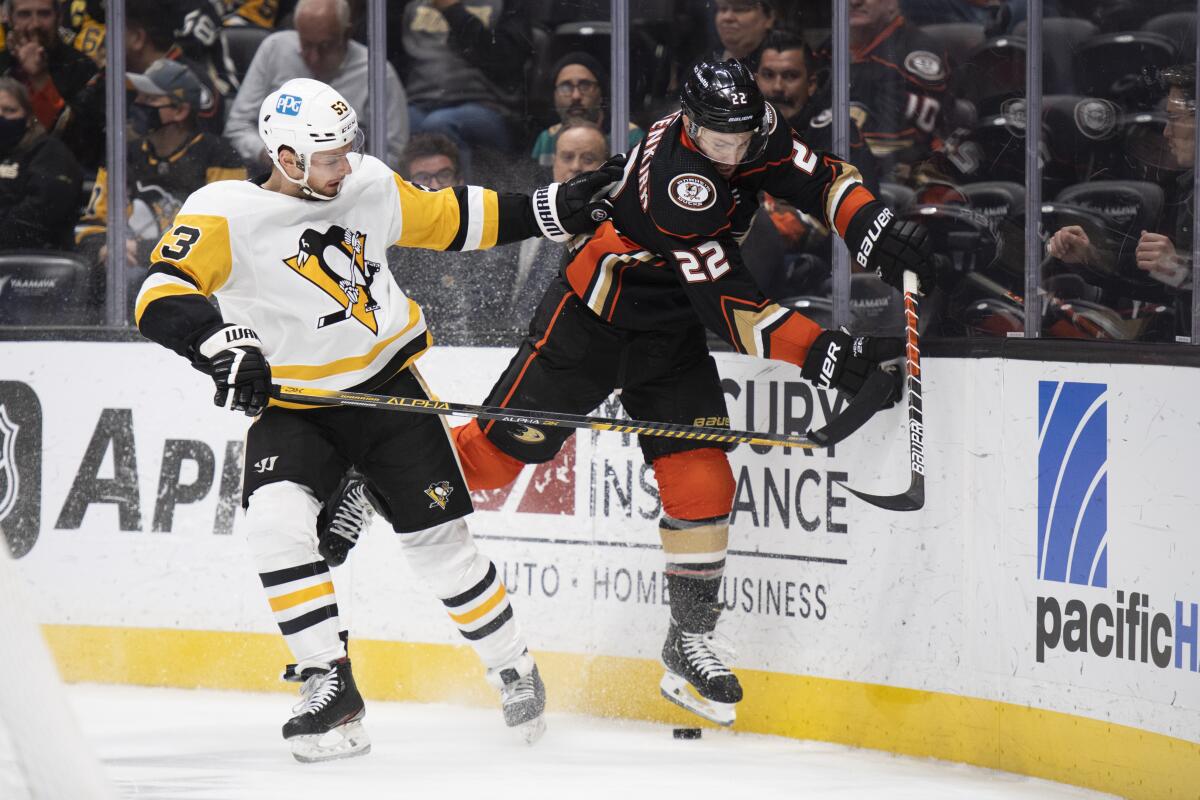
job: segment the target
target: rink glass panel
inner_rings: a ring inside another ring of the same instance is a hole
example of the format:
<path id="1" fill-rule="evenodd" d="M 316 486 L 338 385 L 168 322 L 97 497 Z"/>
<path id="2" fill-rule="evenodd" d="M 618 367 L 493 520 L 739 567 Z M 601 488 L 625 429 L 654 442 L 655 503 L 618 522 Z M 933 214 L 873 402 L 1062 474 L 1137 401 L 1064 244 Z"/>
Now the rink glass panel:
<path id="1" fill-rule="evenodd" d="M 1158 0 L 1136 4 L 1060 2 L 1047 5 L 1043 21 L 1041 225 L 1043 243 L 1070 243 L 1068 247 L 1046 247 L 1039 253 L 1043 299 L 1042 333 L 1044 337 L 1173 343 L 1191 340 L 1195 125 L 1194 81 L 1196 4 L 1179 0 Z"/>
<path id="2" fill-rule="evenodd" d="M 832 111 L 871 128 L 871 118 L 900 113 L 937 144 L 880 154 L 878 192 L 902 214 L 922 219 L 933 231 L 941 288 L 921 306 L 927 336 L 1012 337 L 1024 331 L 1027 264 L 1036 263 L 1044 296 L 1039 316 L 1041 336 L 1174 343 L 1191 335 L 1192 170 L 1186 153 L 1194 137 L 1194 105 L 1171 101 L 1169 69 L 1194 63 L 1196 11 L 1186 0 L 1158 0 L 1137 5 L 1044 0 L 1039 187 L 1042 201 L 1038 245 L 1026 244 L 1025 100 L 1027 20 L 984 16 L 966 20 L 947 4 L 903 0 L 901 14 L 944 55 L 945 87 L 935 98 L 894 90 L 865 97 L 861 86 L 851 85 L 847 107 Z M 605 0 L 526 4 L 519 25 L 506 22 L 520 66 L 487 70 L 500 122 L 466 115 L 456 120 L 468 137 L 487 142 L 465 158 L 461 178 L 502 190 L 526 191 L 553 178 L 553 166 L 533 159 L 538 134 L 557 122 L 552 65 L 567 51 L 587 52 L 608 74 L 601 89 L 603 106 L 623 105 L 630 122 L 642 129 L 673 108 L 680 78 L 695 59 L 718 49 L 717 3 L 685 0 L 630 4 L 627 20 L 615 22 Z M 97 222 L 95 178 L 108 159 L 102 130 L 71 150 L 81 163 L 82 183 L 71 233 L 37 248 L 4 246 L 4 274 L 13 276 L 0 291 L 0 325 L 7 327 L 96 325 L 127 329 L 155 236 L 183 198 L 164 192 L 161 203 L 149 202 L 131 181 L 131 151 L 141 139 L 127 127 L 122 169 L 129 197 L 119 230 L 126 261 L 116 273 L 108 246 L 110 224 Z M 391 266 L 403 285 L 425 306 L 438 343 L 512 346 L 522 335 L 537 296 L 560 264 L 561 249 L 542 242 L 471 255 L 395 254 Z M 773 295 L 828 325 L 835 315 L 831 276 L 832 246 L 820 226 L 801 219 L 793 226 L 776 226 L 774 241 L 749 243 L 747 259 Z M 427 1 L 417 4 L 355 3 L 354 38 L 370 41 L 369 8 L 378 9 L 385 46 L 368 50 L 370 60 L 392 65 L 427 112 L 438 107 L 409 75 L 405 37 L 418 27 L 433 35 L 445 19 Z M 900 323 L 898 295 L 864 276 L 852 277 L 840 313 L 857 332 L 894 332 Z M 832 2 L 781 2 L 775 10 L 775 25 L 795 29 L 817 51 L 839 40 Z M 248 66 L 254 34 L 193 21 L 193 40 L 212 35 L 226 42 L 235 77 Z M 1046 240 L 1068 226 L 1089 234 L 1087 260 L 1066 261 L 1047 256 Z M 1170 271 L 1139 267 L 1137 248 L 1149 234 L 1178 254 Z M 94 44 L 101 22 L 63 14 L 82 46 L 102 61 L 108 53 Z M 613 30 L 628 57 L 628 81 L 611 80 Z M 89 101 L 110 121 L 117 102 L 101 80 Z M 910 69 L 938 72 L 928 59 L 905 56 Z M 490 21 L 503 7 L 483 4 L 471 12 Z M 126 122 L 136 97 L 131 91 L 121 104 Z M 817 68 L 818 84 L 829 82 L 827 62 Z M 599 126 L 609 133 L 612 121 L 606 114 Z"/>

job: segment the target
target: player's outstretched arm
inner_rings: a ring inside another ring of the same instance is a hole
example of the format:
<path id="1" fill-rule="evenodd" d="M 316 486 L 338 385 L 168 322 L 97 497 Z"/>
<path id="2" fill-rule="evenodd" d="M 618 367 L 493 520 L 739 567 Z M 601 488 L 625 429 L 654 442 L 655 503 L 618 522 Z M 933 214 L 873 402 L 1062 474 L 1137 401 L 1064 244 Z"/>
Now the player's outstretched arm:
<path id="1" fill-rule="evenodd" d="M 456 186 L 432 192 L 410 183 L 395 175 L 399 204 L 395 242 L 398 246 L 445 250 L 466 250 L 483 249 L 541 236 L 564 242 L 577 234 L 588 233 L 611 215 L 611 207 L 604 194 L 612 184 L 620 180 L 625 164 L 624 154 L 611 158 L 595 171 L 583 173 L 564 183 L 554 183 L 536 190 L 532 195 L 501 193 L 478 186 Z"/>

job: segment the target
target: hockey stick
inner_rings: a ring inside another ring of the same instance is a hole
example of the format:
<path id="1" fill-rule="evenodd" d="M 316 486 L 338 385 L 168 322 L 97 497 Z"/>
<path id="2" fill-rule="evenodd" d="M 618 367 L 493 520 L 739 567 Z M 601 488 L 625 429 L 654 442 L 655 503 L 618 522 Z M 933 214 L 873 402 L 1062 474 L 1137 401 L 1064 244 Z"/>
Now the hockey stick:
<path id="1" fill-rule="evenodd" d="M 898 511 L 912 511 L 921 509 L 925 501 L 924 481 L 925 475 L 923 439 L 924 434 L 917 304 L 918 279 L 913 271 L 904 271 L 904 295 L 906 326 L 906 390 L 908 410 L 908 431 L 911 479 L 909 488 L 901 494 L 888 496 L 874 495 L 856 490 L 841 483 L 845 488 L 857 497 L 870 504 L 884 509 Z"/>
<path id="2" fill-rule="evenodd" d="M 764 433 L 669 423 L 627 420 L 545 411 L 536 411 L 474 405 L 421 398 L 413 398 L 281 385 L 273 386 L 272 395 L 281 400 L 313 405 L 341 406 L 346 405 L 438 415 L 457 415 L 524 425 L 555 426 L 704 441 L 722 444 L 729 443 L 790 447 L 809 449 L 827 447 L 844 439 L 863 425 L 888 401 L 894 386 L 892 377 L 879 370 L 865 384 L 844 409 L 823 428 L 809 431 L 804 435 Z"/>

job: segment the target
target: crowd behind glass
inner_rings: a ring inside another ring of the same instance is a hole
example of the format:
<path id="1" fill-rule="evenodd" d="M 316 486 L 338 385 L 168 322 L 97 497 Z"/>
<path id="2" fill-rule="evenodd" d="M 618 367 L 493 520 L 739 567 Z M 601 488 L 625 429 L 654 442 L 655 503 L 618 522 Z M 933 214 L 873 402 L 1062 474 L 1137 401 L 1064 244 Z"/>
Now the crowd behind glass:
<path id="1" fill-rule="evenodd" d="M 256 128 L 261 99 L 290 76 L 312 76 L 336 86 L 366 122 L 369 112 L 366 0 L 125 0 L 122 36 L 106 31 L 104 0 L 2 0 L 0 40 L 0 325 L 99 324 L 104 318 L 108 248 L 119 246 L 127 258 L 130 297 L 145 274 L 151 249 L 188 194 L 209 181 L 251 177 L 269 168 Z M 548 179 L 565 180 L 636 144 L 653 121 L 677 110 L 680 77 L 701 58 L 740 58 L 754 70 L 763 93 L 801 137 L 814 147 L 831 147 L 831 0 L 635 0 L 630 5 L 628 130 L 619 142 L 610 141 L 609 0 L 399 0 L 386 4 L 386 160 L 404 177 L 434 190 L 467 182 L 525 191 Z M 1041 155 L 1044 337 L 1175 342 L 1191 333 L 1195 0 L 1045 0 Z M 1026 0 L 832 0 L 849 6 L 851 137 L 846 153 L 870 187 L 903 216 L 921 219 L 934 233 L 940 289 L 924 304 L 923 321 L 930 336 L 1004 336 L 1024 330 Z M 390 265 L 400 283 L 424 306 L 437 342 L 445 344 L 510 345 L 519 338 L 542 288 L 562 264 L 563 246 L 534 240 L 484 253 L 394 252 Z M 763 291 L 827 325 L 831 319 L 831 239 L 822 222 L 766 195 L 742 250 Z M 105 48 L 121 41 L 127 66 L 126 241 L 112 243 L 107 233 Z M 862 333 L 897 333 L 902 325 L 896 294 L 871 274 L 851 277 L 852 328 Z"/>

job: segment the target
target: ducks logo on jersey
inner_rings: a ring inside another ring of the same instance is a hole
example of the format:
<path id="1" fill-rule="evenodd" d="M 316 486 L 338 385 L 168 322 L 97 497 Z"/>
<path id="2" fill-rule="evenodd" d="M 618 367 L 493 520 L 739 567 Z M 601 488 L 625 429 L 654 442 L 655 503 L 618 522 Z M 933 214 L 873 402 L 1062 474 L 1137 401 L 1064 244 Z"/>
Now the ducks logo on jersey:
<path id="1" fill-rule="evenodd" d="M 364 259 L 366 235 L 334 225 L 323 234 L 307 228 L 300 237 L 297 255 L 284 259 L 285 264 L 331 297 L 341 306 L 340 310 L 319 317 L 315 323 L 318 330 L 353 318 L 377 335 L 379 328 L 375 313 L 380 307 L 371 296 L 370 288 L 381 267 L 379 263 Z"/>

